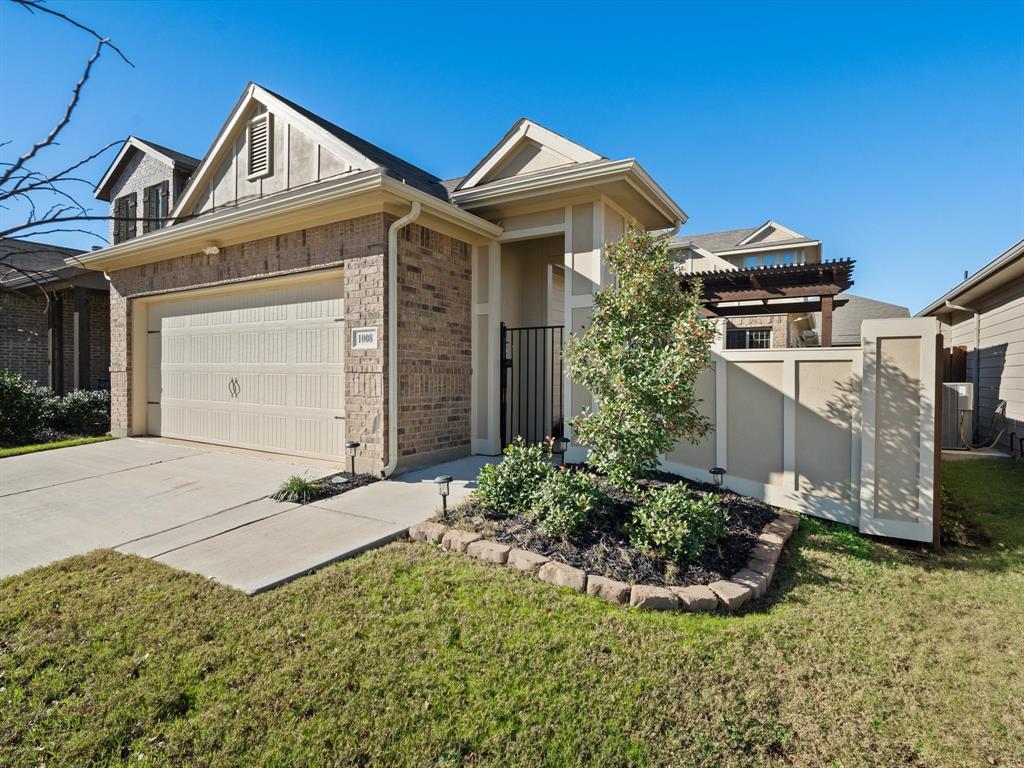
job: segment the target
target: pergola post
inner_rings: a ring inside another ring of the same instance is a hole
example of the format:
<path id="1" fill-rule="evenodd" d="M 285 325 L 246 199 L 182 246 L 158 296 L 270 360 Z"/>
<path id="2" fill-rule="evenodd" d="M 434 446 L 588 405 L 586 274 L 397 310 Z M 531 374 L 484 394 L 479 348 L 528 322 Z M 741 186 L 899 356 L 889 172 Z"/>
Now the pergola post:
<path id="1" fill-rule="evenodd" d="M 832 347 L 833 295 L 820 296 L 821 306 L 821 321 L 820 346 L 825 347 Z"/>

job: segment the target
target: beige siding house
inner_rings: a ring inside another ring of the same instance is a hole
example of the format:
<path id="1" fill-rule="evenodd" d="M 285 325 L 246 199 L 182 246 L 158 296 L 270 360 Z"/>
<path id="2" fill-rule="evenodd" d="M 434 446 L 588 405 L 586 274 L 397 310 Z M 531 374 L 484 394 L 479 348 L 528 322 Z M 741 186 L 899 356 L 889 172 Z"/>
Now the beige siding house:
<path id="1" fill-rule="evenodd" d="M 918 317 L 935 317 L 939 319 L 946 347 L 965 347 L 967 354 L 966 380 L 975 384 L 974 413 L 974 442 L 989 442 L 1003 429 L 998 445 L 1012 452 L 1019 452 L 1024 435 L 1024 240 L 1021 240 L 980 270 L 918 313 Z"/>

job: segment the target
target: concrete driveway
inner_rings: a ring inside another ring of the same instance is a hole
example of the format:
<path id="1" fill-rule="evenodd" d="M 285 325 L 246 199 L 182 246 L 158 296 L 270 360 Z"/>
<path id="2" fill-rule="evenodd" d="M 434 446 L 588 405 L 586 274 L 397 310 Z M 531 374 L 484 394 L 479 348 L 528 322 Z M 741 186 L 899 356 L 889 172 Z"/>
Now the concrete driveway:
<path id="1" fill-rule="evenodd" d="M 267 498 L 285 478 L 297 473 L 316 478 L 332 473 L 328 467 L 252 452 L 230 452 L 194 444 L 182 445 L 147 439 L 124 439 L 0 460 L 0 578 L 101 546 L 142 556 L 210 577 L 249 593 L 263 591 L 316 568 L 403 535 L 409 526 L 430 517 L 437 508 L 437 489 L 429 480 L 441 472 L 454 475 L 451 503 L 466 497 L 485 458 L 473 457 L 379 482 L 306 506 L 282 503 Z"/>

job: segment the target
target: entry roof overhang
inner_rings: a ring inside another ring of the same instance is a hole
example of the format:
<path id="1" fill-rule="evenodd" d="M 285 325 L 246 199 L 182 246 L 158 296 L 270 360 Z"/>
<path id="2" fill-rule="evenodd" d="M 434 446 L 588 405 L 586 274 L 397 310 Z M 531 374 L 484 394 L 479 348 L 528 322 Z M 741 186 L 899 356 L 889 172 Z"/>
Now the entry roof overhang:
<path id="1" fill-rule="evenodd" d="M 224 247 L 389 209 L 419 201 L 423 208 L 421 223 L 473 243 L 496 239 L 503 231 L 501 227 L 420 190 L 389 177 L 381 170 L 377 169 L 347 176 L 187 219 L 128 241 L 80 255 L 74 261 L 75 265 L 107 272 L 199 252 L 210 246 Z"/>
<path id="2" fill-rule="evenodd" d="M 456 205 L 486 218 L 500 217 L 501 207 L 525 202 L 536 203 L 550 200 L 556 204 L 558 200 L 580 192 L 593 191 L 604 194 L 648 229 L 665 229 L 687 222 L 687 215 L 635 159 L 615 161 L 602 159 L 591 162 L 574 164 L 528 175 L 512 177 L 453 192 L 452 199 Z"/>
<path id="3" fill-rule="evenodd" d="M 822 297 L 834 297 L 852 287 L 853 260 L 846 259 L 817 263 L 786 266 L 772 266 L 737 270 L 701 272 L 681 275 L 680 279 L 684 287 L 699 279 L 701 285 L 701 301 L 706 312 L 718 316 L 804 312 L 820 311 Z M 846 300 L 833 298 L 833 306 L 841 306 Z"/>

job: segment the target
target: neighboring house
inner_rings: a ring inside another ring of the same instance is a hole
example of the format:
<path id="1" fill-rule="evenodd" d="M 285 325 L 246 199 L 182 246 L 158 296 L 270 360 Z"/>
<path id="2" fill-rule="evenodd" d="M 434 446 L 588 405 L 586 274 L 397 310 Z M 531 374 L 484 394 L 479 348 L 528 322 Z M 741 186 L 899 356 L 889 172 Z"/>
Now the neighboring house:
<path id="1" fill-rule="evenodd" d="M 822 245 L 820 240 L 810 238 L 773 220 L 769 220 L 759 226 L 704 234 L 677 236 L 673 243 L 674 257 L 682 274 L 731 271 L 753 271 L 820 263 L 822 259 Z M 817 346 L 820 342 L 813 307 L 801 308 L 794 312 L 778 312 L 730 316 L 725 322 L 725 347 L 731 349 Z M 807 302 L 809 297 L 798 297 L 800 301 Z"/>
<path id="2" fill-rule="evenodd" d="M 163 226 L 186 183 L 199 164 L 200 160 L 154 143 L 130 135 L 95 190 L 96 198 L 111 203 L 110 242 L 114 244 L 120 243 L 157 229 Z"/>
<path id="3" fill-rule="evenodd" d="M 687 216 L 635 159 L 609 160 L 525 118 L 519 120 L 463 177 L 444 181 L 266 89 L 250 83 L 186 184 L 179 183 L 192 159 L 132 138 L 96 191 L 128 225 L 109 247 L 82 256 L 85 266 L 108 273 L 111 285 L 112 428 L 115 435 L 153 434 L 333 460 L 344 458 L 349 441 L 356 441 L 359 470 L 385 473 L 468 453 L 497 454 L 514 425 L 531 440 L 561 431 L 564 413 L 577 411 L 589 402 L 589 394 L 555 373 L 560 333 L 579 330 L 590 321 L 594 290 L 610 282 L 602 244 L 619 239 L 629 221 L 654 231 L 679 227 Z M 131 214 L 154 188 L 167 189 L 169 211 L 157 230 L 131 226 Z"/>
<path id="4" fill-rule="evenodd" d="M 832 346 L 861 346 L 861 325 L 866 320 L 910 317 L 909 308 L 871 299 L 846 292 L 841 295 L 847 301 L 844 305 L 835 309 L 833 315 Z M 821 326 L 821 312 L 816 312 L 815 317 L 816 328 Z"/>
<path id="5" fill-rule="evenodd" d="M 109 387 L 109 287 L 102 274 L 72 265 L 81 255 L 80 251 L 22 239 L 2 238 L 0 242 L 0 368 L 12 371 L 62 394 L 75 389 L 104 389 Z"/>
<path id="6" fill-rule="evenodd" d="M 725 349 L 760 349 L 795 347 L 860 345 L 860 324 L 865 320 L 910 316 L 907 308 L 876 301 L 847 293 L 852 283 L 853 260 L 822 261 L 822 240 L 810 238 L 772 219 L 759 226 L 698 235 L 681 235 L 674 238 L 672 249 L 678 272 L 686 279 L 700 277 L 704 285 L 705 310 L 710 317 L 723 317 Z"/>
<path id="7" fill-rule="evenodd" d="M 918 317 L 934 316 L 939 319 L 946 347 L 966 350 L 966 381 L 974 383 L 974 439 L 979 442 L 988 442 L 996 437 L 1000 427 L 993 428 L 993 419 L 1001 402 L 1005 402 L 1005 429 L 998 444 L 1011 451 L 1019 450 L 1024 436 L 1024 240 L 1021 240 L 980 270 L 918 313 Z"/>

